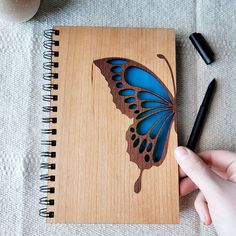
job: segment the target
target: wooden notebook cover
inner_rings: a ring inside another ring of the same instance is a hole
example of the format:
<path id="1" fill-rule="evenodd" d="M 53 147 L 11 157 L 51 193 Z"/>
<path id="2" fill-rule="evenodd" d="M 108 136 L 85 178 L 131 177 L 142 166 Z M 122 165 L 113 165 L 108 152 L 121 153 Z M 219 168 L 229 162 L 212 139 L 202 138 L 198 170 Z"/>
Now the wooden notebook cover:
<path id="1" fill-rule="evenodd" d="M 127 151 L 126 131 L 134 121 L 117 109 L 106 80 L 100 69 L 92 62 L 101 58 L 114 57 L 128 58 L 143 65 L 159 77 L 173 95 L 175 97 L 170 70 L 165 61 L 157 57 L 156 54 L 162 54 L 168 59 L 175 81 L 176 75 L 175 46 L 175 30 L 171 29 L 114 28 L 92 27 L 54 27 L 61 33 L 53 38 L 59 41 L 59 47 L 54 45 L 53 50 L 59 52 L 59 57 L 54 57 L 53 61 L 59 61 L 59 67 L 52 70 L 60 75 L 53 82 L 58 84 L 59 88 L 52 93 L 58 95 L 58 101 L 50 103 L 58 107 L 57 117 L 58 123 L 50 126 L 57 129 L 56 139 L 57 143 L 56 147 L 51 147 L 51 151 L 56 151 L 57 157 L 48 161 L 56 164 L 56 170 L 49 170 L 49 174 L 57 176 L 55 182 L 50 182 L 49 185 L 55 187 L 55 193 L 48 196 L 50 199 L 55 198 L 55 206 L 48 206 L 48 210 L 54 212 L 54 218 L 48 219 L 48 223 L 139 223 L 144 224 L 169 223 L 174 224 L 179 223 L 178 169 L 174 157 L 174 149 L 177 145 L 177 136 L 173 122 L 170 132 L 167 151 L 165 159 L 160 166 L 153 166 L 143 171 L 142 178 L 142 187 L 139 193 L 134 192 L 134 184 L 140 174 L 140 170 L 135 162 L 130 161 L 130 157 Z"/>

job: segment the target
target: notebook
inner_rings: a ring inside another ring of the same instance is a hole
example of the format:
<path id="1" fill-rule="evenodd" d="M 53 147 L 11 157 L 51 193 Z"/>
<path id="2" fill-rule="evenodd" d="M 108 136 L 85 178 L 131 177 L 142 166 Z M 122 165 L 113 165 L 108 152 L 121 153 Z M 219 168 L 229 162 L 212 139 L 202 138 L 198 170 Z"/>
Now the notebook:
<path id="1" fill-rule="evenodd" d="M 44 115 L 43 122 L 46 126 L 42 129 L 43 141 L 43 149 L 42 156 L 46 162 L 41 164 L 42 172 L 41 179 L 43 183 L 40 189 L 42 195 L 39 202 L 43 205 L 40 211 L 40 215 L 46 217 L 48 223 L 84 223 L 160 224 L 164 223 L 175 224 L 179 222 L 178 168 L 174 158 L 173 152 L 177 144 L 176 119 L 176 83 L 175 30 L 171 29 L 119 28 L 94 27 L 60 27 L 45 31 L 44 45 L 46 49 L 44 53 L 45 63 L 43 106 Z"/>

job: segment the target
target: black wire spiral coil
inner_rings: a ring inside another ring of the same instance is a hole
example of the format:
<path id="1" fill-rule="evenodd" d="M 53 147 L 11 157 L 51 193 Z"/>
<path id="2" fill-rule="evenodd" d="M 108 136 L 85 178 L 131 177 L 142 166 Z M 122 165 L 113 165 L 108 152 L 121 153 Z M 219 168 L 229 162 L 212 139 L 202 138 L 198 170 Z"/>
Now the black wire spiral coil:
<path id="1" fill-rule="evenodd" d="M 58 90 L 58 84 L 53 83 L 54 79 L 58 79 L 58 73 L 52 73 L 52 68 L 59 68 L 59 63 L 51 60 L 59 57 L 59 52 L 52 49 L 59 46 L 59 41 L 53 39 L 54 35 L 58 36 L 60 33 L 58 30 L 50 29 L 43 32 L 46 39 L 43 45 L 46 50 L 43 54 L 43 56 L 47 61 L 43 65 L 45 72 L 43 78 L 46 82 L 43 86 L 43 90 L 46 92 L 50 92 L 50 94 L 43 95 L 42 100 L 49 103 L 47 106 L 43 106 L 42 111 L 52 115 L 49 117 L 42 118 L 42 123 L 47 124 L 53 123 L 57 123 L 57 119 L 54 115 L 57 111 L 57 106 L 51 106 L 51 101 L 57 101 L 59 96 L 51 94 L 54 90 Z M 39 215 L 43 217 L 50 218 L 54 218 L 54 212 L 50 210 L 49 212 L 47 208 L 43 208 L 39 210 Z M 40 187 L 40 192 L 45 194 L 55 194 L 55 187 L 44 185 Z M 49 196 L 41 197 L 39 203 L 42 205 L 46 206 L 55 204 L 55 200 L 47 197 Z M 55 182 L 55 175 L 51 175 L 47 174 L 40 174 L 40 180 L 42 181 L 49 182 L 47 181 Z M 48 169 L 55 170 L 56 168 L 56 163 L 51 163 L 45 162 L 41 164 L 40 168 L 50 170 Z M 49 151 L 45 151 L 41 153 L 41 157 L 46 158 L 51 158 L 56 159 L 56 152 Z M 48 129 L 42 129 L 41 131 L 43 135 L 57 135 L 57 129 L 46 128 Z M 51 146 L 56 146 L 56 140 L 42 140 L 41 143 L 42 145 Z"/>

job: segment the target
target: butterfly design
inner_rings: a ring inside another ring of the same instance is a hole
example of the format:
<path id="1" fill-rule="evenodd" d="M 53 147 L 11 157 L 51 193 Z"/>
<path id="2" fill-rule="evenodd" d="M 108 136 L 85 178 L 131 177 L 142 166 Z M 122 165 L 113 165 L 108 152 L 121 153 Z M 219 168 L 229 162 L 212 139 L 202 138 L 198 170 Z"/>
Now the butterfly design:
<path id="1" fill-rule="evenodd" d="M 130 156 L 130 160 L 136 163 L 140 170 L 140 174 L 134 185 L 134 192 L 139 193 L 141 189 L 141 181 L 143 170 L 151 168 L 153 166 L 157 166 L 161 165 L 165 158 L 167 151 L 170 131 L 172 124 L 176 119 L 176 99 L 172 95 L 168 89 L 159 78 L 159 77 L 146 67 L 138 62 L 129 59 L 114 57 L 94 60 L 94 64 L 98 67 L 107 81 L 113 97 L 113 101 L 118 109 L 124 114 L 133 119 L 133 123 L 128 129 L 126 133 L 126 139 L 128 143 L 127 151 Z M 161 54 L 156 55 L 161 59 L 164 59 L 170 71 L 172 79 L 174 93 L 176 93 L 173 73 L 169 63 L 165 56 Z"/>

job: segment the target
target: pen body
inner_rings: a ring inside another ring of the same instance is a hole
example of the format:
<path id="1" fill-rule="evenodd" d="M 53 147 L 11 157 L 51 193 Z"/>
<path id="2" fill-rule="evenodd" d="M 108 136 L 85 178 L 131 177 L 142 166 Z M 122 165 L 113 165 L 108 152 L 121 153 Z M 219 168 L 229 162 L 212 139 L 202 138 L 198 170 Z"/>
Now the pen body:
<path id="1" fill-rule="evenodd" d="M 196 144 L 199 138 L 200 133 L 202 129 L 209 105 L 215 88 L 216 82 L 216 81 L 214 78 L 209 85 L 208 87 L 202 103 L 199 110 L 193 127 L 187 144 L 187 147 L 193 151 L 194 151 Z"/>
<path id="2" fill-rule="evenodd" d="M 191 132 L 190 137 L 188 141 L 187 146 L 189 149 L 194 150 L 198 139 L 202 128 L 208 107 L 206 106 L 201 106 L 197 115 L 193 128 Z"/>

